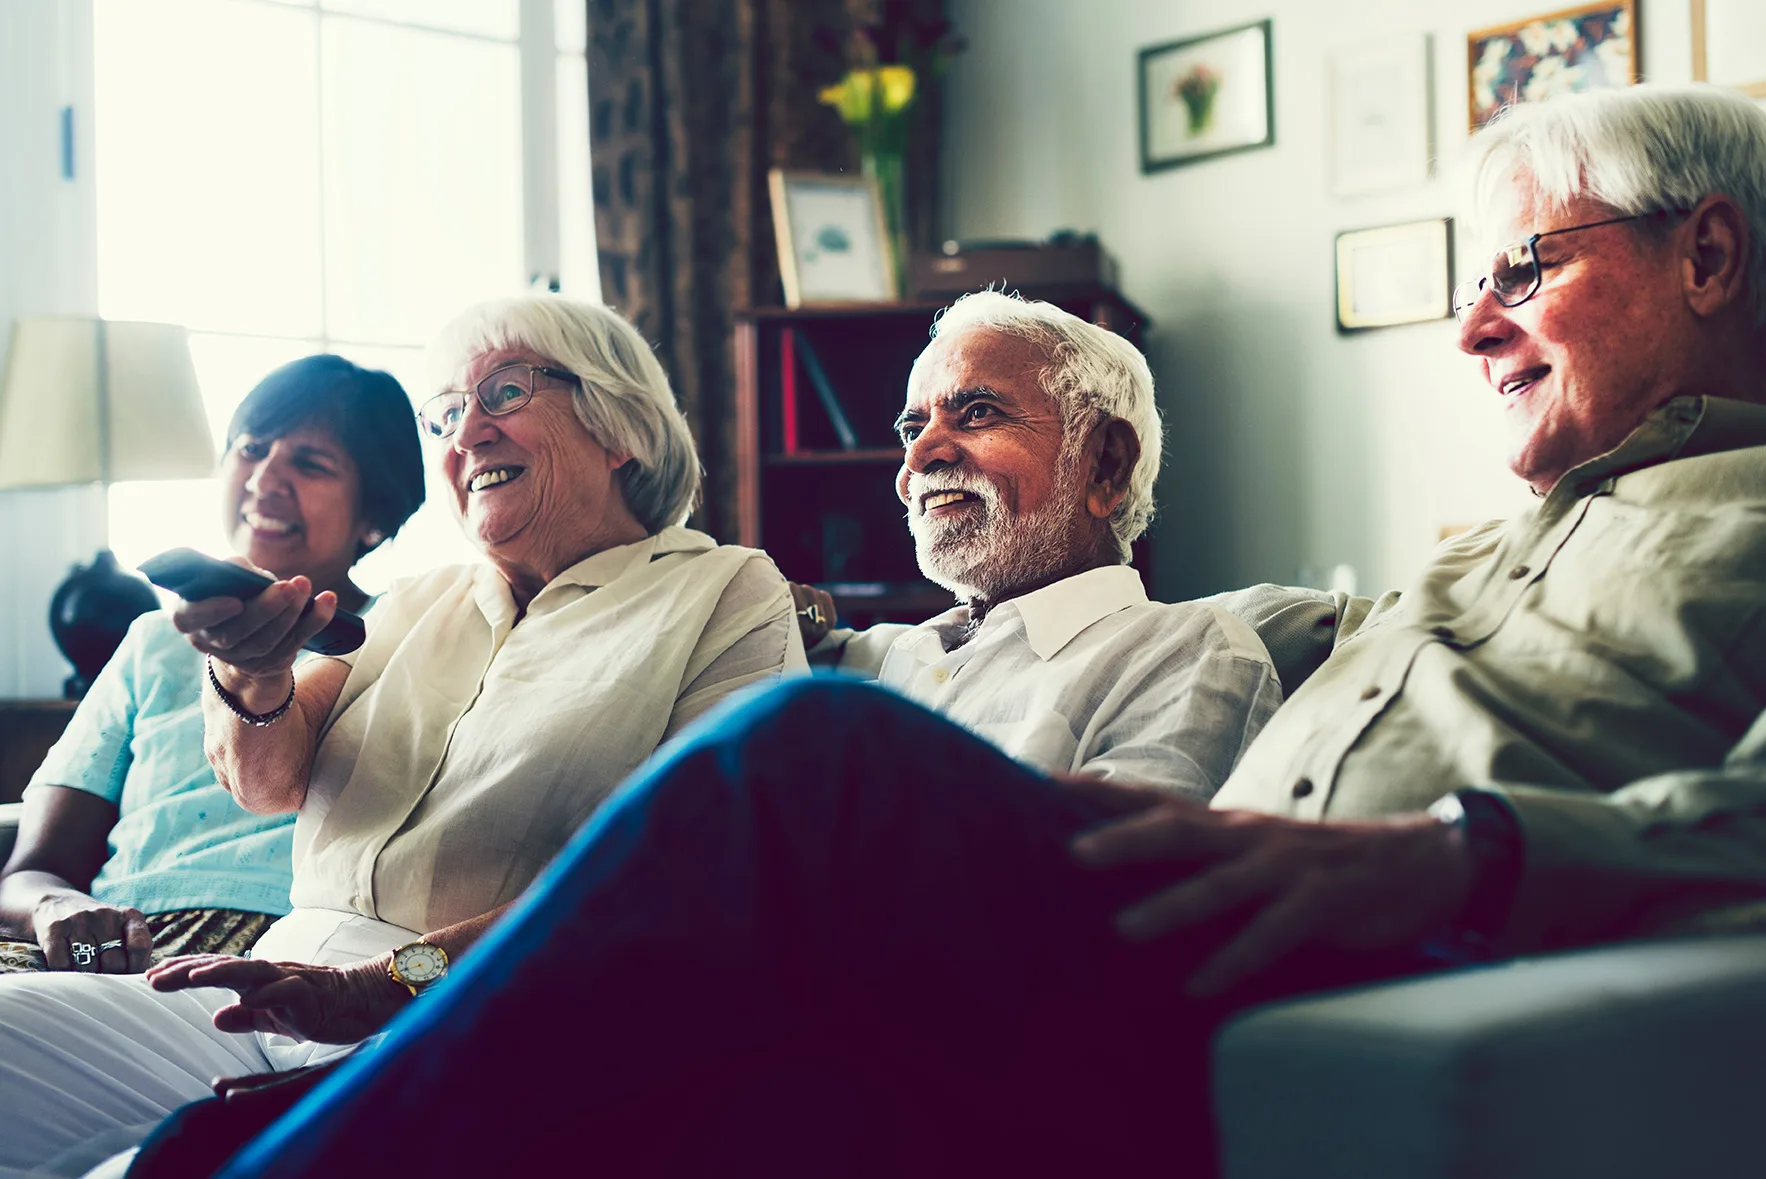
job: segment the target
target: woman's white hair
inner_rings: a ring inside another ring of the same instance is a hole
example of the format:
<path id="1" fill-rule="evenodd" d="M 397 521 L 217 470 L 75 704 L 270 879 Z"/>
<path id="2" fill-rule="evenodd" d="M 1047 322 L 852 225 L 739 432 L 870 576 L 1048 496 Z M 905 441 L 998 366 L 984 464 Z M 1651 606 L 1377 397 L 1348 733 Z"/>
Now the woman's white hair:
<path id="1" fill-rule="evenodd" d="M 1665 209 L 1691 209 L 1706 196 L 1723 193 L 1736 201 L 1749 223 L 1752 238 L 1747 261 L 1749 292 L 1759 321 L 1766 324 L 1766 111 L 1742 93 L 1707 84 L 1667 86 L 1647 85 L 1593 91 L 1509 107 L 1471 140 L 1465 176 L 1475 220 L 1487 226 L 1513 207 L 1515 185 L 1528 185 L 1546 212 L 1562 214 L 1576 197 L 1591 198 L 1625 216 Z"/>
<path id="2" fill-rule="evenodd" d="M 1144 533 L 1155 513 L 1153 490 L 1161 466 L 1162 424 L 1155 400 L 1153 378 L 1144 356 L 1124 338 L 1050 304 L 990 290 L 963 296 L 940 314 L 933 327 L 934 339 L 977 327 L 1003 332 L 1043 348 L 1049 361 L 1039 374 L 1040 383 L 1061 410 L 1064 434 L 1063 455 L 1103 418 L 1116 418 L 1128 423 L 1138 438 L 1141 453 L 1132 473 L 1127 494 L 1108 520 L 1123 561 L 1130 559 L 1132 542 Z M 917 370 L 927 353 L 914 363 Z"/>
<path id="3" fill-rule="evenodd" d="M 469 308 L 445 327 L 431 351 L 430 370 L 447 387 L 462 388 L 473 359 L 493 349 L 525 348 L 576 375 L 581 382 L 572 399 L 578 418 L 598 443 L 612 451 L 629 453 L 633 459 L 616 472 L 628 507 L 649 533 L 686 521 L 700 488 L 701 466 L 688 425 L 679 409 L 663 367 L 636 328 L 607 306 L 548 295 L 494 299 Z"/>

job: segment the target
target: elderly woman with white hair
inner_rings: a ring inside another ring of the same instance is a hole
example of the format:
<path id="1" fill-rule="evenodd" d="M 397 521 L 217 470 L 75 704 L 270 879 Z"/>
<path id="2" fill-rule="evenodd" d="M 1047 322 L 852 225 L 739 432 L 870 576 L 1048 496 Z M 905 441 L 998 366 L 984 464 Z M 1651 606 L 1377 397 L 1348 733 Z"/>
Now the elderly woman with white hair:
<path id="1" fill-rule="evenodd" d="M 729 694 L 805 667 L 789 589 L 764 553 L 718 543 L 682 525 L 699 490 L 700 463 L 661 366 L 636 330 L 605 307 L 542 296 L 489 303 L 468 311 L 445 330 L 432 358 L 447 387 L 420 406 L 434 470 L 485 564 L 438 569 L 393 586 L 372 617 L 366 644 L 348 658 L 293 661 L 302 644 L 334 615 L 336 596 L 294 576 L 247 603 L 226 597 L 182 604 L 173 618 L 207 660 L 206 746 L 220 782 L 252 812 L 296 812 L 292 910 L 263 936 L 252 959 L 176 958 L 145 978 L 66 976 L 0 987 L 0 1176 L 41 1165 L 66 1174 L 138 1139 L 171 1108 L 206 1095 L 214 1076 L 270 1072 L 308 1063 L 368 1035 L 436 980 L 525 888 L 619 783 L 673 734 Z"/>

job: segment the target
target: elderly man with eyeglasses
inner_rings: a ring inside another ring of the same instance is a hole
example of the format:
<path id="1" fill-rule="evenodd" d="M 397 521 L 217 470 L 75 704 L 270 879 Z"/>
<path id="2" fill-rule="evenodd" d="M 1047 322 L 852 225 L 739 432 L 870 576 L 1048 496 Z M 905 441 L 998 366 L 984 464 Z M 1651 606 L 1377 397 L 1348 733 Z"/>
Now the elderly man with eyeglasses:
<path id="1" fill-rule="evenodd" d="M 1515 427 L 1510 465 L 1542 498 L 1532 511 L 1448 541 L 1408 591 L 1372 602 L 1259 587 L 1226 599 L 1257 622 L 1281 669 L 1321 663 L 1262 732 L 1210 806 L 1117 782 L 1043 778 L 931 714 L 864 685 L 799 683 L 727 713 L 631 781 L 464 970 L 390 1031 L 386 1044 L 233 1160 L 227 1176 L 293 1176 L 402 1165 L 437 1126 L 467 1117 L 500 1130 L 421 1157 L 427 1174 L 464 1175 L 570 1159 L 588 1171 L 635 1175 L 1174 1175 L 1210 1170 L 1206 1045 L 1223 1015 L 1262 998 L 1675 927 L 1693 913 L 1766 891 L 1766 110 L 1720 90 L 1636 87 L 1518 108 L 1473 139 L 1474 211 L 1496 249 L 1493 269 L 1459 296 L 1460 347 L 1482 366 Z"/>

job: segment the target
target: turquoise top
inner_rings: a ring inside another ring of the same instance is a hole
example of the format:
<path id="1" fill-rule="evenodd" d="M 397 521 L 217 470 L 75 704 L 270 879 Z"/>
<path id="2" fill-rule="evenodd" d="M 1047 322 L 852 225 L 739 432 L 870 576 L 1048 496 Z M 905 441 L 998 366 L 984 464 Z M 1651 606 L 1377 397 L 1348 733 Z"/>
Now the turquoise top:
<path id="1" fill-rule="evenodd" d="M 89 890 L 98 900 L 151 913 L 193 908 L 222 908 L 281 915 L 290 910 L 292 832 L 295 814 L 257 815 L 242 809 L 218 783 L 204 753 L 201 699 L 205 674 L 203 661 L 161 610 L 139 616 L 77 709 L 66 730 L 33 777 L 29 788 L 50 784 L 82 789 L 118 805 L 119 817 L 109 836 L 110 855 Z"/>

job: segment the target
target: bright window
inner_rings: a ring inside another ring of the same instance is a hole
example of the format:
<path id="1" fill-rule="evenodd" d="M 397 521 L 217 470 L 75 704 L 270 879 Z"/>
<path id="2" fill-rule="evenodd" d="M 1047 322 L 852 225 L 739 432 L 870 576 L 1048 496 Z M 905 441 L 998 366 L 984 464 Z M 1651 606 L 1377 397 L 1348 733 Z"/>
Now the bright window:
<path id="1" fill-rule="evenodd" d="M 599 298 L 589 197 L 583 0 L 157 0 L 95 0 L 95 47 L 99 294 L 101 315 L 184 323 L 218 446 L 238 401 L 271 368 L 302 355 L 326 350 L 392 373 L 418 402 L 427 394 L 424 350 L 444 321 L 473 302 L 546 284 L 585 298 Z M 226 553 L 215 480 L 114 484 L 110 490 L 110 544 L 126 566 L 180 543 Z M 371 591 L 404 574 L 474 556 L 433 485 L 428 503 L 394 540 L 358 566 L 358 582 Z M 557 107 L 523 104 L 523 78 L 556 89 Z"/>

